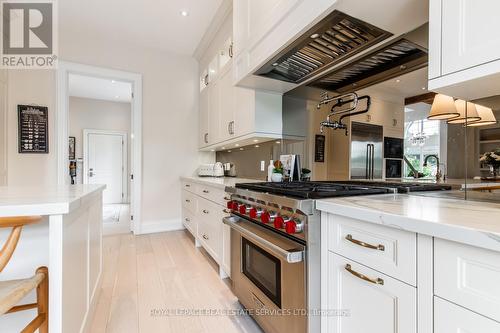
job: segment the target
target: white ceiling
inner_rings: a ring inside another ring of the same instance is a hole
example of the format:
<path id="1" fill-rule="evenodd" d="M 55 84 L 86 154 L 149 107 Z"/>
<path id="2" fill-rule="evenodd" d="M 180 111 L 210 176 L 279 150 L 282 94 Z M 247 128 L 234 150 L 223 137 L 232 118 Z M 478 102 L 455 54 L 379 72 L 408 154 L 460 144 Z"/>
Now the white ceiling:
<path id="1" fill-rule="evenodd" d="M 375 90 L 381 93 L 384 92 L 401 98 L 405 98 L 419 95 L 429 92 L 427 91 L 428 73 L 428 67 L 423 68 L 398 77 L 389 80 L 373 86 L 366 89 Z"/>
<path id="2" fill-rule="evenodd" d="M 76 39 L 80 30 L 85 29 L 87 34 L 92 34 L 103 39 L 135 46 L 157 49 L 185 55 L 192 55 L 210 24 L 223 0 L 84 0 L 65 0 L 58 2 L 59 12 L 59 30 L 74 35 Z M 190 14 L 185 17 L 180 14 L 184 10 Z"/>
<path id="3" fill-rule="evenodd" d="M 131 83 L 112 80 L 108 79 L 85 76 L 81 75 L 71 74 L 69 76 L 69 96 L 88 98 L 119 102 L 131 102 L 131 94 L 132 88 Z"/>

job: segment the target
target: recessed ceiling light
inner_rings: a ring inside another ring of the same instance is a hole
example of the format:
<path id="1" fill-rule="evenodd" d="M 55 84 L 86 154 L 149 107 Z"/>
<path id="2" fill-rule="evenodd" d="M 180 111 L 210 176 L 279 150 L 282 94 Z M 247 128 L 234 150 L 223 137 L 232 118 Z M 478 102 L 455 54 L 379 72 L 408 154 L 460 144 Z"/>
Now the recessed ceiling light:
<path id="1" fill-rule="evenodd" d="M 116 81 L 115 80 L 111 80 L 111 83 L 116 83 Z"/>
<path id="2" fill-rule="evenodd" d="M 235 147 L 239 147 L 239 144 L 235 144 Z"/>
<path id="3" fill-rule="evenodd" d="M 185 10 L 183 10 L 180 12 L 181 16 L 186 17 L 189 15 L 189 12 Z"/>
<path id="4" fill-rule="evenodd" d="M 422 90 L 426 90 L 426 87 L 422 87 Z"/>
<path id="5" fill-rule="evenodd" d="M 117 99 L 120 97 L 117 95 L 114 97 Z"/>
<path id="6" fill-rule="evenodd" d="M 280 64 L 276 62 L 271 65 L 275 67 L 279 65 Z"/>
<path id="7" fill-rule="evenodd" d="M 276 144 L 280 144 L 281 142 L 280 141 L 276 141 Z"/>
<path id="8" fill-rule="evenodd" d="M 231 150 L 226 151 L 229 153 L 231 153 Z"/>
<path id="9" fill-rule="evenodd" d="M 259 148 L 260 146 L 259 145 L 255 145 L 255 148 Z"/>
<path id="10" fill-rule="evenodd" d="M 214 152 L 216 150 L 212 149 L 211 148 L 211 152 Z"/>
<path id="11" fill-rule="evenodd" d="M 396 79 L 397 84 L 398 83 L 402 81 L 400 79 Z"/>
<path id="12" fill-rule="evenodd" d="M 258 139 L 254 139 L 254 140 L 252 141 L 256 143 L 260 141 Z"/>
<path id="13" fill-rule="evenodd" d="M 243 151 L 245 149 L 243 148 L 239 148 L 240 151 Z"/>
<path id="14" fill-rule="evenodd" d="M 227 148 L 223 147 L 221 148 L 224 150 Z"/>
<path id="15" fill-rule="evenodd" d="M 315 39 L 319 37 L 320 35 L 317 33 L 313 34 L 310 36 L 312 39 Z"/>

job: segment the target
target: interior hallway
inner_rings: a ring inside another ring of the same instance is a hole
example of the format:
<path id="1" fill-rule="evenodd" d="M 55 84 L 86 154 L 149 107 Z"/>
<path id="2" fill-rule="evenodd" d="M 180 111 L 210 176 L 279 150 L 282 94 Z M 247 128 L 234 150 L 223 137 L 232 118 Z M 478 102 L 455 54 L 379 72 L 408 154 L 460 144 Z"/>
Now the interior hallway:
<path id="1" fill-rule="evenodd" d="M 215 265 L 201 250 L 195 249 L 193 239 L 184 231 L 135 236 L 129 234 L 106 236 L 103 241 L 103 275 L 100 293 L 94 319 L 89 330 L 94 333 L 107 332 L 132 333 L 139 332 L 186 333 L 191 332 L 258 333 L 262 332 L 253 320 L 247 316 L 171 316 L 161 315 L 162 311 L 174 309 L 241 309 L 240 305 L 224 281 L 219 279 Z"/>

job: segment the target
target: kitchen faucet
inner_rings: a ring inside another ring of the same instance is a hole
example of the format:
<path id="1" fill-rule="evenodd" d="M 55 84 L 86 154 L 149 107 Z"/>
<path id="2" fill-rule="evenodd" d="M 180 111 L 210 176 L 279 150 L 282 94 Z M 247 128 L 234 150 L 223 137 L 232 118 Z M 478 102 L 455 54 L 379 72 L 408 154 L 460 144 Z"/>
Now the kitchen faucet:
<path id="1" fill-rule="evenodd" d="M 428 159 L 432 157 L 435 158 L 437 166 L 436 177 L 436 181 L 438 182 L 440 181 L 442 177 L 442 173 L 440 169 L 440 163 L 439 158 L 437 155 L 433 154 L 429 155 L 428 155 L 425 157 L 423 166 L 426 167 L 427 167 L 428 163 Z"/>

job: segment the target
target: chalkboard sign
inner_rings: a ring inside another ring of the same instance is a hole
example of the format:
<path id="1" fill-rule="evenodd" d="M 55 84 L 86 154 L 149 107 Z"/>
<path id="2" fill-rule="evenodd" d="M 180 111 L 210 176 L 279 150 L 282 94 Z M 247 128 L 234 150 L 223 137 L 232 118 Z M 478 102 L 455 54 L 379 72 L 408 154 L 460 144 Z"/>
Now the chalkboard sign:
<path id="1" fill-rule="evenodd" d="M 48 108 L 43 106 L 23 105 L 18 105 L 18 149 L 19 153 L 48 153 Z"/>
<path id="2" fill-rule="evenodd" d="M 315 162 L 324 162 L 325 156 L 325 136 L 323 135 L 316 135 L 315 138 Z"/>

